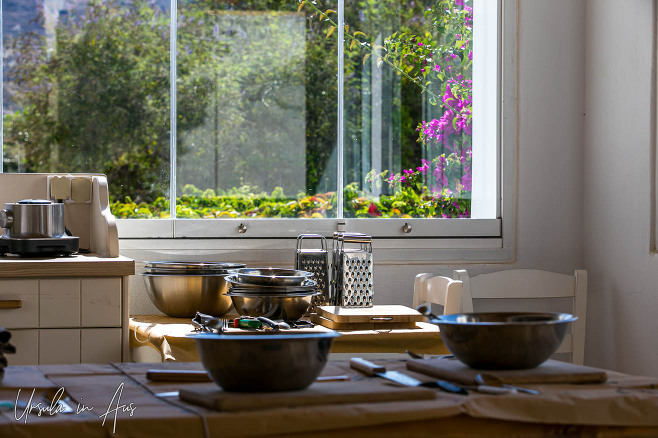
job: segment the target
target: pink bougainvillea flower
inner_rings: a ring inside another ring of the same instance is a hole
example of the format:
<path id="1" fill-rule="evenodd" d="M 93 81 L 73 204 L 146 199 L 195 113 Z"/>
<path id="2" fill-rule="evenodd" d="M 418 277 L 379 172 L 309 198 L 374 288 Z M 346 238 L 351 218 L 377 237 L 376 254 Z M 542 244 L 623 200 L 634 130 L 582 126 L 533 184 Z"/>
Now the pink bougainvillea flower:
<path id="1" fill-rule="evenodd" d="M 436 64 L 433 69 L 436 72 L 440 72 L 441 68 L 440 65 Z"/>

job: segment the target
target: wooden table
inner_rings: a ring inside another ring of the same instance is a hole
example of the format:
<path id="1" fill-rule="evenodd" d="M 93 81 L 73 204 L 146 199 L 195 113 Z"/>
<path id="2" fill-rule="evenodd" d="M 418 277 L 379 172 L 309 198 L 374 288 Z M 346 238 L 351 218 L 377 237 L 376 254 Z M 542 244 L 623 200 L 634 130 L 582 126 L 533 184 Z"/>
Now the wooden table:
<path id="1" fill-rule="evenodd" d="M 0 437 L 108 437 L 114 429 L 117 437 L 138 436 L 142 438 L 197 437 L 239 437 L 258 436 L 300 438 L 359 436 L 368 438 L 395 437 L 558 437 L 658 437 L 658 380 L 608 372 L 608 384 L 584 385 L 534 385 L 542 394 L 538 396 L 519 394 L 495 395 L 472 393 L 466 396 L 437 392 L 433 399 L 390 402 L 375 400 L 370 402 L 291 407 L 277 404 L 259 409 L 218 412 L 180 401 L 177 397 L 157 397 L 153 394 L 188 388 L 219 390 L 211 383 L 167 383 L 146 381 L 145 373 L 153 364 L 120 363 L 101 365 L 89 364 L 29 367 L 9 367 L 0 388 L 0 400 L 16 400 L 18 388 L 22 390 L 19 400 L 26 401 L 34 388 L 33 404 L 40 400 L 45 389 L 64 388 L 80 413 L 50 415 L 46 412 L 40 417 L 34 412 L 26 419 L 13 409 L 0 410 Z M 345 361 L 329 362 L 323 375 L 347 374 L 356 388 L 381 384 L 389 390 L 398 388 L 377 377 L 368 378 L 349 368 Z M 377 361 L 391 370 L 398 370 L 424 380 L 429 378 L 406 370 L 404 361 Z M 159 363 L 158 368 L 201 369 L 201 363 Z M 313 388 L 331 383 L 313 383 Z M 244 397 L 264 397 L 258 393 Z M 100 417 L 110 410 L 109 416 Z"/>
<path id="2" fill-rule="evenodd" d="M 338 331 L 342 335 L 335 339 L 332 348 L 332 353 L 404 353 L 406 349 L 423 354 L 447 354 L 448 352 L 441 339 L 437 325 L 419 322 L 416 329 Z M 193 340 L 185 337 L 194 330 L 189 318 L 174 318 L 163 315 L 131 315 L 129 324 L 131 348 L 146 346 L 156 349 L 160 354 L 163 361 L 198 361 L 199 357 Z M 313 330 L 327 331 L 330 329 L 317 325 Z"/>

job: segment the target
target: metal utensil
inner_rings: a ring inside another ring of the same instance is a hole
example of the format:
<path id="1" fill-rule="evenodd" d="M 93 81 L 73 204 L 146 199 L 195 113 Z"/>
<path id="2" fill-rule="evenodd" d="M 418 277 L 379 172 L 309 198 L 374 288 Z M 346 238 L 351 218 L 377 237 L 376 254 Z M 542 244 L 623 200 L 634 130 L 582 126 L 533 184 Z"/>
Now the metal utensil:
<path id="1" fill-rule="evenodd" d="M 372 238 L 364 234 L 334 233 L 333 274 L 332 283 L 333 287 L 332 296 L 334 305 L 345 307 L 373 307 L 373 285 L 374 269 L 372 247 Z M 356 247 L 346 247 L 345 243 L 359 245 Z"/>
<path id="2" fill-rule="evenodd" d="M 234 270 L 234 274 L 237 278 L 237 282 L 255 285 L 276 286 L 300 286 L 304 281 L 313 277 L 313 273 L 311 272 L 294 269 L 274 268 L 242 268 Z"/>
<path id="3" fill-rule="evenodd" d="M 297 239 L 297 243 L 295 255 L 295 269 L 311 272 L 314 274 L 314 278 L 317 282 L 317 288 L 323 294 L 312 299 L 310 312 L 314 312 L 316 306 L 326 305 L 330 303 L 329 278 L 329 269 L 328 254 L 325 237 L 318 234 L 300 234 Z M 319 239 L 321 242 L 320 248 L 303 248 L 303 242 L 310 239 Z"/>
<path id="4" fill-rule="evenodd" d="M 450 382 L 440 380 L 429 382 L 423 382 L 405 374 L 395 371 L 387 371 L 385 367 L 373 363 L 362 358 L 350 358 L 350 365 L 351 368 L 361 371 L 370 376 L 375 376 L 383 378 L 405 386 L 437 388 L 447 392 L 459 394 L 468 394 L 467 390 L 496 395 L 513 393 L 514 391 L 508 388 L 483 385 L 473 386 L 466 386 L 456 385 Z"/>
<path id="5" fill-rule="evenodd" d="M 240 315 L 244 315 L 256 317 L 262 316 L 274 320 L 295 321 L 303 317 L 307 312 L 310 306 L 312 298 L 320 294 L 320 292 L 315 291 L 311 293 L 269 294 L 241 293 L 230 292 L 226 294 L 231 299 L 236 310 Z"/>
<path id="6" fill-rule="evenodd" d="M 438 325 L 441 337 L 448 349 L 462 362 L 472 368 L 483 370 L 506 369 L 527 369 L 537 367 L 548 359 L 560 346 L 570 324 L 578 319 L 574 315 L 563 313 L 526 312 L 486 312 L 482 313 L 453 314 L 428 317 L 428 322 Z"/>
<path id="7" fill-rule="evenodd" d="M 518 392 L 535 395 L 539 395 L 540 391 L 508 384 L 504 383 L 501 379 L 496 376 L 491 374 L 482 373 L 477 375 L 475 379 L 476 383 L 482 385 L 497 386 L 512 389 Z"/>
<path id="8" fill-rule="evenodd" d="M 70 398 L 63 388 L 59 388 L 58 390 L 47 390 L 43 397 L 42 401 L 52 408 L 50 411 L 53 412 L 67 414 L 72 414 L 76 411 L 71 407 L 72 402 Z"/>
<path id="9" fill-rule="evenodd" d="M 147 284 L 147 294 L 156 307 L 165 314 L 174 317 L 193 317 L 197 311 L 216 316 L 221 316 L 228 312 L 231 306 L 231 299 L 223 294 L 228 290 L 228 284 L 225 280 L 226 274 L 217 275 L 213 274 L 203 275 L 186 275 L 146 274 L 140 274 Z"/>
<path id="10" fill-rule="evenodd" d="M 314 333 L 290 333 L 282 334 L 274 333 L 244 334 L 216 334 L 200 333 L 187 336 L 195 340 L 202 364 L 215 383 L 227 391 L 250 392 L 260 392 L 301 390 L 309 386 L 320 374 L 326 363 L 333 339 L 340 335 L 335 332 L 318 332 Z"/>

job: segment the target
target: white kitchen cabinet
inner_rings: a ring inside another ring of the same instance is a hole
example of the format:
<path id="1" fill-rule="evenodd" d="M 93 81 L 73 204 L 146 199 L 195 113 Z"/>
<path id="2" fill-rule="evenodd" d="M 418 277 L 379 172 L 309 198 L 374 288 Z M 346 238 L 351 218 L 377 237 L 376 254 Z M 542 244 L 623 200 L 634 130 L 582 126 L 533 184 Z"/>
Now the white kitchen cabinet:
<path id="1" fill-rule="evenodd" d="M 39 293 L 38 280 L 12 279 L 0 281 L 0 304 L 6 303 L 7 307 L 0 308 L 0 326 L 7 328 L 34 328 L 38 327 L 39 319 Z"/>
<path id="2" fill-rule="evenodd" d="M 121 328 L 102 328 L 100 329 L 87 329 L 81 330 L 80 348 L 81 352 L 81 363 L 108 363 L 121 361 Z"/>
<path id="3" fill-rule="evenodd" d="M 79 329 L 39 329 L 39 364 L 71 364 L 80 363 L 81 345 L 80 338 L 81 334 Z"/>
<path id="4" fill-rule="evenodd" d="M 39 281 L 39 327 L 46 328 L 53 328 L 76 327 L 80 327 L 80 310 L 81 306 L 80 283 L 80 279 L 43 279 Z"/>
<path id="5" fill-rule="evenodd" d="M 12 342 L 17 348 L 17 355 L 8 355 L 9 365 L 19 365 L 120 362 L 128 360 L 128 277 L 134 273 L 134 261 L 125 257 L 101 258 L 90 254 L 48 259 L 34 259 L 11 257 L 0 257 L 0 325 L 12 332 Z"/>
<path id="6" fill-rule="evenodd" d="M 33 365 L 38 363 L 39 354 L 38 350 L 39 340 L 39 330 L 35 329 L 18 329 L 11 331 L 12 335 L 11 342 L 16 348 L 17 350 L 16 354 L 6 355 L 9 365 Z"/>
<path id="7" fill-rule="evenodd" d="M 121 278 L 83 278 L 81 281 L 81 325 L 84 327 L 121 327 L 121 295 L 116 292 L 121 289 Z"/>

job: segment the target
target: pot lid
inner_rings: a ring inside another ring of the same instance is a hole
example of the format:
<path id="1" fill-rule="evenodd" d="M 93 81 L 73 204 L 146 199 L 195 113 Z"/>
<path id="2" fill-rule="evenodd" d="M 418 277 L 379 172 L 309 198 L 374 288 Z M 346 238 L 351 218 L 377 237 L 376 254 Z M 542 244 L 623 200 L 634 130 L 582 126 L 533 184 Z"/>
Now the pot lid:
<path id="1" fill-rule="evenodd" d="M 23 199 L 25 200 L 21 200 L 16 204 L 33 204 L 44 205 L 48 205 L 52 203 L 50 200 L 36 199 Z"/>

